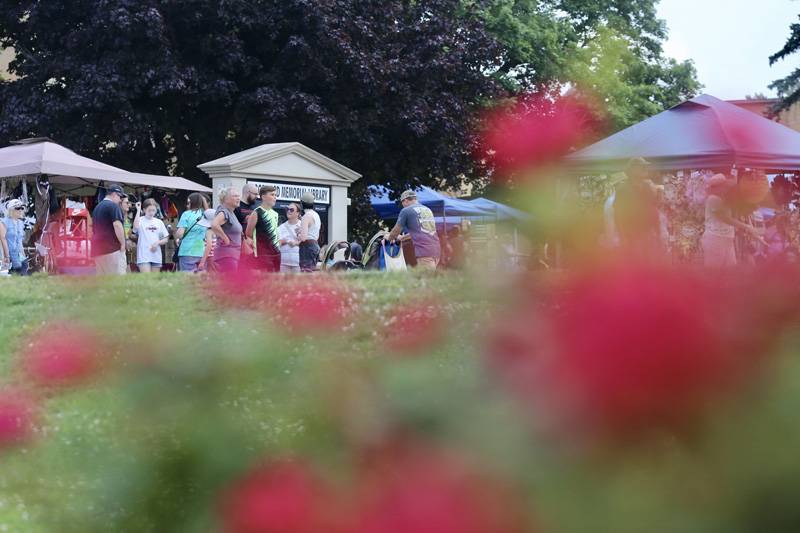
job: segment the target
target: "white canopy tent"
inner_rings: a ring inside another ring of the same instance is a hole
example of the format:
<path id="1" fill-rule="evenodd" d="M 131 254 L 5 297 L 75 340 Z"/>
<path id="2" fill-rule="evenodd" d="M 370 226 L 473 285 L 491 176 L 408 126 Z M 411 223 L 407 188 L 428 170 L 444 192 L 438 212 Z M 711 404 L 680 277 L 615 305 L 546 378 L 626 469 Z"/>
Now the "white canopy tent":
<path id="1" fill-rule="evenodd" d="M 79 155 L 64 147 L 48 140 L 32 141 L 13 145 L 0 149 L 0 180 L 13 177 L 36 176 L 43 174 L 49 175 L 49 182 L 54 185 L 89 185 L 96 187 L 101 181 L 118 183 L 134 187 L 156 187 L 161 189 L 195 191 L 209 193 L 212 189 L 181 177 L 153 175 L 129 172 Z"/>

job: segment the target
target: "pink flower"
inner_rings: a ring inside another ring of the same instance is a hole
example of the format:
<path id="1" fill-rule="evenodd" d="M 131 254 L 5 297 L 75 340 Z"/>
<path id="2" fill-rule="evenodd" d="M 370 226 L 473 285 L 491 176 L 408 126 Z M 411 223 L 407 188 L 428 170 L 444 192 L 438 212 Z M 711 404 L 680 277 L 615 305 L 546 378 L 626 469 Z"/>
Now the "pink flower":
<path id="1" fill-rule="evenodd" d="M 572 150 L 579 147 L 587 141 L 594 131 L 600 128 L 600 121 L 586 103 L 573 96 L 561 97 L 539 93 L 532 93 L 519 98 L 513 105 L 504 107 L 490 114 L 485 121 L 485 129 L 482 140 L 480 157 L 489 159 L 503 176 L 557 162 Z"/>
<path id="2" fill-rule="evenodd" d="M 235 272 L 223 273 L 210 277 L 206 285 L 212 304 L 224 307 L 241 308 L 257 308 L 259 304 L 264 298 L 274 281 L 272 275 L 265 275 L 249 268 L 242 268 Z"/>
<path id="3" fill-rule="evenodd" d="M 19 390 L 8 389 L 0 391 L 0 450 L 27 442 L 33 437 L 33 429 L 38 409 L 37 401 L 29 393 Z"/>
<path id="4" fill-rule="evenodd" d="M 720 318 L 722 292 L 707 279 L 688 271 L 626 264 L 575 275 L 566 282 L 548 307 L 533 315 L 532 304 L 525 304 L 517 312 L 515 335 L 505 329 L 497 334 L 489 352 L 491 362 L 522 397 L 530 399 L 562 429 L 620 436 L 636 435 L 651 428 L 664 427 L 677 428 L 697 417 L 734 385 L 755 346 L 746 354 L 736 350 L 726 321 Z"/>
<path id="5" fill-rule="evenodd" d="M 329 514 L 329 495 L 320 481 L 307 466 L 294 462 L 287 461 L 271 463 L 255 469 L 236 482 L 225 491 L 220 502 L 220 508 L 223 530 L 227 533 L 315 533 L 326 530 L 325 522 Z"/>
<path id="6" fill-rule="evenodd" d="M 526 521 L 519 512 L 512 494 L 493 479 L 477 472 L 457 457 L 439 451 L 417 447 L 402 449 L 393 448 L 365 473 L 359 492 L 360 497 L 355 516 L 354 533 L 510 533 L 529 530 L 524 525 Z"/>
<path id="7" fill-rule="evenodd" d="M 21 362 L 25 375 L 35 384 L 45 386 L 71 386 L 87 380 L 95 376 L 101 369 L 100 353 L 104 348 L 104 342 L 94 331 L 81 325 L 64 322 L 58 322 L 41 328 L 33 333 L 29 345 L 23 349 Z"/>
<path id="8" fill-rule="evenodd" d="M 270 316 L 294 334 L 304 334 L 334 330 L 343 326 L 352 309 L 345 290 L 328 276 L 307 276 L 302 279 L 274 283 L 267 294 L 270 304 Z"/>
<path id="9" fill-rule="evenodd" d="M 436 303 L 429 301 L 414 301 L 403 304 L 391 313 L 385 328 L 384 337 L 387 347 L 396 352 L 411 354 L 418 354 L 430 349 L 443 339 L 446 329 L 446 317 L 440 307 Z"/>

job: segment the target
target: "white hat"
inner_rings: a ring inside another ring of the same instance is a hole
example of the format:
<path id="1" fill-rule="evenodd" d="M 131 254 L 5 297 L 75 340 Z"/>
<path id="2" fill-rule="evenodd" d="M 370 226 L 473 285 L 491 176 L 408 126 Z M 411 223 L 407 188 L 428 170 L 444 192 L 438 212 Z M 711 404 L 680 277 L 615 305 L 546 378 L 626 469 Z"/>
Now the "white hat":
<path id="1" fill-rule="evenodd" d="M 25 205 L 24 202 L 18 199 L 12 199 L 7 202 L 6 206 L 6 210 L 8 211 L 19 207 L 23 207 L 24 209 Z"/>
<path id="2" fill-rule="evenodd" d="M 208 209 L 204 211 L 203 216 L 197 223 L 198 226 L 209 228 L 211 227 L 211 222 L 214 219 L 216 212 L 214 209 Z"/>

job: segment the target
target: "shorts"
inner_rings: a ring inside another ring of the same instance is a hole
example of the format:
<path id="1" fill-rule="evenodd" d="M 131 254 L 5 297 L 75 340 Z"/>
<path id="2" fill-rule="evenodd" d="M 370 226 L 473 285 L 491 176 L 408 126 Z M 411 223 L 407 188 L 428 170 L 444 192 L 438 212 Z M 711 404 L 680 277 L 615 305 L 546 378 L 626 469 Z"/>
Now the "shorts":
<path id="1" fill-rule="evenodd" d="M 280 264 L 281 258 L 280 254 L 265 254 L 257 257 L 253 257 L 248 261 L 250 268 L 257 270 L 268 272 L 280 272 Z"/>
<path id="2" fill-rule="evenodd" d="M 95 268 L 96 275 L 118 275 L 122 274 L 120 267 L 122 260 L 120 257 L 121 252 L 119 250 L 111 253 L 97 256 L 94 258 Z"/>
<path id="3" fill-rule="evenodd" d="M 202 257 L 192 256 L 179 256 L 178 261 L 178 270 L 182 272 L 195 272 L 200 261 L 201 261 Z"/>
<path id="4" fill-rule="evenodd" d="M 17 267 L 11 267 L 9 271 L 10 274 L 22 276 L 29 276 L 29 260 L 26 258 L 19 263 L 21 264 Z"/>
<path id="5" fill-rule="evenodd" d="M 281 264 L 280 267 L 280 272 L 283 273 L 299 273 L 300 269 L 299 265 L 289 265 Z"/>
<path id="6" fill-rule="evenodd" d="M 419 270 L 435 271 L 439 262 L 439 258 L 433 257 L 417 257 L 416 259 L 417 261 L 416 268 L 421 269 Z"/>
<path id="7" fill-rule="evenodd" d="M 299 244 L 299 266 L 301 271 L 306 272 L 316 271 L 320 248 L 319 244 L 315 241 L 306 241 Z"/>
<path id="8" fill-rule="evenodd" d="M 238 271 L 239 259 L 235 257 L 215 257 L 214 262 L 216 267 L 216 271 L 220 273 L 233 273 Z"/>

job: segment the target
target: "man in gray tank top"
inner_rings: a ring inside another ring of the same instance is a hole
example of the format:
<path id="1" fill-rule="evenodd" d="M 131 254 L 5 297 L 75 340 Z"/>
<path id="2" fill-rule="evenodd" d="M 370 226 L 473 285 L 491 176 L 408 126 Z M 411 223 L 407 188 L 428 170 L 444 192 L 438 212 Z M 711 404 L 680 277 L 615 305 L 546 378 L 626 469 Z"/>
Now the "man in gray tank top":
<path id="1" fill-rule="evenodd" d="M 301 202 L 304 213 L 301 220 L 299 254 L 299 262 L 301 271 L 306 272 L 314 272 L 317 268 L 317 262 L 320 250 L 319 241 L 319 236 L 321 225 L 320 215 L 314 211 L 314 196 L 309 192 L 305 192 L 301 198 Z"/>

